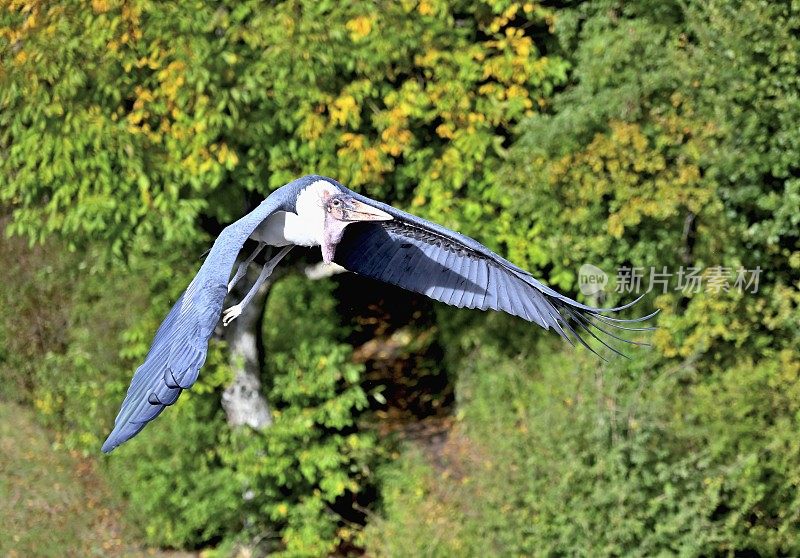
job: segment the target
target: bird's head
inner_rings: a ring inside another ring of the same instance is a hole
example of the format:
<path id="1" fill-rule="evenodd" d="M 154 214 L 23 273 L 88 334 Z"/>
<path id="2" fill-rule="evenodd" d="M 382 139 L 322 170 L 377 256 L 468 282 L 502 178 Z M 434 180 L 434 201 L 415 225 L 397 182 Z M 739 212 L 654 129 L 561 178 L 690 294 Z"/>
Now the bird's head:
<path id="1" fill-rule="evenodd" d="M 330 195 L 324 201 L 325 220 L 323 228 L 323 242 L 321 248 L 324 262 L 330 263 L 334 257 L 336 246 L 341 240 L 346 226 L 350 223 L 364 221 L 384 221 L 393 220 L 391 215 L 379 209 L 361 201 L 346 193 Z"/>

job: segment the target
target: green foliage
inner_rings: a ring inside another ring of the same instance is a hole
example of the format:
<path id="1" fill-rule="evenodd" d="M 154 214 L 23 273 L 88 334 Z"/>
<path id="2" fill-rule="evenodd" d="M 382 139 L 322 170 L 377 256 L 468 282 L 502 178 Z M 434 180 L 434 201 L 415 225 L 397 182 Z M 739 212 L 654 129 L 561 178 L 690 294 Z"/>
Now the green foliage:
<path id="1" fill-rule="evenodd" d="M 58 244 L 27 251 L 21 239 L 9 239 L 0 243 L 0 283 L 10 288 L 0 290 L 0 303 L 4 309 L 0 323 L 0 398 L 9 401 L 30 403 L 33 397 L 32 393 L 36 386 L 34 380 L 38 372 L 41 356 L 49 352 L 55 353 L 63 350 L 68 341 L 66 327 L 69 322 L 68 308 L 61 303 L 74 286 L 75 276 L 72 266 L 77 264 L 77 259 L 63 253 Z"/>
<path id="2" fill-rule="evenodd" d="M 370 462 L 374 460 L 374 441 L 372 435 L 359 429 L 355 421 L 366 406 L 366 396 L 359 386 L 361 368 L 350 362 L 351 347 L 342 344 L 330 284 L 287 278 L 274 287 L 264 333 L 265 345 L 270 348 L 270 361 L 265 379 L 271 385 L 268 396 L 274 423 L 261 433 L 248 429 L 230 432 L 219 404 L 219 392 L 230 382 L 230 373 L 218 346 L 213 346 L 199 382 L 166 412 L 170 416 L 149 425 L 146 433 L 120 448 L 109 462 L 111 476 L 129 498 L 131 521 L 141 526 L 148 542 L 168 547 L 193 547 L 218 539 L 263 540 L 263 533 L 278 533 L 277 541 L 271 537 L 261 544 L 273 551 L 281 550 L 288 556 L 318 556 L 350 543 L 358 532 L 348 525 L 361 514 L 353 508 L 370 486 Z M 135 342 L 141 335 L 130 331 L 128 353 L 137 360 L 136 353 L 147 348 Z M 121 401 L 122 392 L 109 399 Z M 126 383 L 119 383 L 117 389 L 124 390 Z"/>
<path id="3" fill-rule="evenodd" d="M 230 436 L 219 402 L 219 391 L 229 377 L 225 374 L 214 374 L 214 368 L 228 370 L 212 360 L 195 389 L 183 395 L 175 406 L 166 411 L 170 416 L 149 426 L 147 435 L 138 437 L 118 450 L 114 458 L 108 460 L 110 477 L 129 500 L 129 520 L 142 530 L 146 540 L 151 544 L 169 547 L 195 547 L 236 532 L 240 529 L 242 493 L 236 473 L 223 463 Z"/>
<path id="4" fill-rule="evenodd" d="M 34 406 L 41 421 L 56 430 L 56 445 L 87 455 L 96 455 L 127 388 L 133 368 L 147 350 L 153 332 L 170 302 L 167 292 L 150 293 L 147 282 L 157 288 L 173 279 L 169 263 L 135 265 L 127 272 L 82 264 L 78 255 L 57 253 L 57 245 L 29 251 L 16 239 L 3 246 L 13 249 L 2 254 L 2 267 L 9 281 L 22 277 L 30 278 L 20 283 L 20 291 L 7 292 L 8 311 L 0 324 L 2 332 L 16 332 L 6 344 L 8 357 L 0 368 L 0 377 L 5 386 L 21 385 L 17 391 L 4 390 L 3 398 L 14 396 Z M 172 416 L 149 427 L 147 440 L 136 441 L 117 451 L 120 457 L 107 460 L 114 488 L 130 500 L 129 517 L 149 542 L 170 546 L 193 546 L 240 529 L 238 506 L 242 498 L 233 471 L 221 466 L 216 447 L 227 439 L 228 430 L 218 402 L 218 390 L 229 381 L 230 370 L 222 364 L 222 352 L 216 343 L 198 385 L 168 412 Z"/>
<path id="5" fill-rule="evenodd" d="M 587 18 L 580 27 L 565 25 L 564 42 L 575 45 L 574 85 L 556 99 L 554 115 L 531 120 L 514 148 L 505 175 L 520 197 L 512 211 L 521 223 L 529 223 L 527 241 L 509 245 L 515 260 L 550 273 L 550 283 L 572 287 L 578 266 L 588 261 L 612 273 L 620 265 L 665 266 L 674 273 L 679 267 L 762 268 L 761 288 L 757 294 L 668 292 L 657 304 L 665 311 L 656 340 L 665 357 L 709 356 L 708 363 L 744 352 L 765 357 L 784 347 L 797 346 L 798 274 L 797 227 L 786 211 L 794 215 L 796 158 L 791 156 L 798 128 L 778 115 L 795 110 L 797 62 L 781 53 L 795 51 L 798 15 L 787 7 L 772 6 L 764 12 L 760 2 L 735 3 L 722 0 L 686 9 L 667 3 L 656 9 L 642 2 L 621 8 L 614 2 L 592 2 L 570 14 L 567 22 Z M 794 64 L 793 77 L 783 79 L 787 64 Z M 662 19 L 662 9 L 673 15 Z"/>
<path id="6" fill-rule="evenodd" d="M 287 278 L 275 287 L 263 337 L 271 353 L 264 380 L 270 385 L 268 396 L 274 423 L 262 433 L 247 429 L 231 432 L 219 404 L 220 391 L 230 382 L 230 372 L 219 343 L 213 343 L 199 382 L 144 433 L 119 449 L 107 460 L 110 478 L 129 501 L 128 521 L 140 528 L 147 543 L 169 547 L 197 547 L 216 540 L 264 540 L 263 533 L 276 533 L 278 537 L 268 537 L 260 546 L 291 556 L 318 556 L 354 542 L 362 512 L 355 509 L 370 502 L 363 493 L 371 491 L 371 463 L 376 459 L 374 435 L 360 429 L 356 421 L 368 403 L 360 384 L 361 367 L 350 363 L 351 347 L 340 342 L 344 335 L 335 315 L 331 284 Z M 127 387 L 130 370 L 116 366 L 100 368 L 86 365 L 104 354 L 88 340 L 101 340 L 104 332 L 93 329 L 95 319 L 109 312 L 104 306 L 94 306 L 83 316 L 84 302 L 77 302 L 76 311 L 89 325 L 75 328 L 67 353 L 52 358 L 62 371 L 69 370 L 69 381 L 54 381 L 44 360 L 35 403 L 46 419 L 53 425 L 71 425 L 64 439 L 69 446 L 95 452 Z M 157 323 L 159 306 L 168 304 L 167 297 L 155 295 L 155 310 L 126 333 L 126 346 L 111 345 L 137 363 L 148 348 L 149 332 Z M 101 322 L 108 332 L 120 331 L 120 325 Z M 110 282 L 121 287 L 129 278 Z"/>
<path id="7" fill-rule="evenodd" d="M 33 404 L 47 424 L 61 430 L 60 440 L 66 447 L 83 452 L 95 452 L 107 433 L 115 407 L 127 387 L 133 362 L 119 359 L 123 344 L 119 334 L 137 321 L 136 312 L 120 312 L 120 296 L 124 295 L 128 310 L 143 309 L 149 304 L 141 277 L 111 272 L 107 269 L 84 267 L 80 276 L 73 269 L 67 272 L 74 280 L 69 299 L 60 298 L 56 303 L 67 316 L 66 322 L 69 326 L 64 332 L 66 340 L 62 349 L 49 350 L 43 357 L 31 359 L 36 369 L 33 375 Z M 46 289 L 59 280 L 58 276 L 48 275 L 39 284 Z M 106 292 L 116 293 L 114 296 L 103 296 Z M 69 263 L 80 265 L 76 258 Z"/>
<path id="8" fill-rule="evenodd" d="M 0 200 L 14 207 L 12 231 L 39 241 L 52 233 L 65 236 L 72 245 L 101 238 L 116 255 L 157 251 L 163 241 L 175 247 L 199 240 L 199 216 L 231 220 L 248 191 L 264 192 L 303 173 L 317 172 L 334 176 L 353 187 L 371 186 L 373 194 L 454 214 L 446 219 L 451 225 L 468 225 L 503 199 L 490 178 L 503 152 L 503 138 L 515 124 L 541 106 L 565 76 L 566 64 L 557 57 L 542 56 L 527 27 L 546 37 L 553 13 L 537 5 L 495 0 L 477 3 L 457 1 L 389 2 L 382 6 L 296 0 L 265 5 L 254 0 L 225 2 L 216 5 L 188 2 L 166 3 L 96 0 L 88 10 L 81 1 L 68 0 L 52 3 L 13 1 L 0 17 L 0 56 L 9 71 L 0 73 L 0 171 Z M 452 198 L 463 193 L 471 199 L 456 215 Z"/>
<path id="9" fill-rule="evenodd" d="M 153 330 L 190 271 L 177 255 L 197 253 L 216 223 L 232 221 L 250 200 L 302 173 L 319 172 L 376 195 L 487 236 L 503 222 L 478 219 L 510 201 L 491 178 L 505 152 L 504 143 L 516 123 L 546 106 L 549 95 L 565 78 L 565 61 L 541 54 L 553 23 L 553 12 L 540 6 L 506 1 L 442 1 L 366 3 L 228 1 L 218 4 L 96 0 L 90 6 L 71 0 L 47 3 L 14 0 L 0 14 L 0 202 L 9 205 L 14 218 L 7 231 L 37 241 L 59 235 L 68 247 L 91 248 L 88 259 L 112 260 L 106 276 L 85 277 L 70 305 L 71 327 L 63 348 L 43 361 L 34 359 L 36 404 L 51 424 L 60 426 L 69 447 L 92 449 L 108 427 L 112 402 L 121 399 L 130 370 L 144 355 Z M 276 422 L 268 432 L 227 435 L 214 405 L 225 371 L 206 364 L 201 380 L 211 391 L 182 398 L 166 425 L 148 427 L 147 442 L 134 442 L 109 461 L 113 470 L 129 459 L 127 476 L 117 469 L 118 485 L 130 495 L 132 513 L 154 543 L 192 546 L 242 530 L 256 535 L 277 530 L 290 554 L 318 554 L 354 539 L 348 522 L 364 520 L 353 510 L 368 479 L 367 458 L 374 453 L 373 441 L 353 423 L 367 402 L 335 321 L 296 311 L 290 339 L 267 331 L 267 376 Z M 121 293 L 135 293 L 129 306 L 111 323 Z M 335 310 L 317 299 L 321 314 Z M 223 485 L 233 470 L 239 483 Z M 296 335 L 327 327 L 316 336 Z"/>
<path id="10" fill-rule="evenodd" d="M 225 458 L 226 464 L 237 471 L 243 484 L 243 490 L 251 495 L 244 506 L 248 528 L 256 534 L 265 530 L 280 532 L 284 547 L 282 551 L 286 556 L 314 556 L 325 555 L 352 543 L 357 532 L 350 526 L 354 517 L 359 517 L 358 503 L 366 504 L 362 492 L 369 489 L 371 481 L 370 467 L 375 458 L 375 442 L 372 434 L 359 428 L 357 420 L 367 405 L 367 398 L 359 383 L 362 367 L 351 363 L 352 348 L 342 343 L 343 334 L 334 310 L 333 285 L 327 282 L 312 282 L 298 278 L 288 278 L 275 286 L 268 303 L 264 339 L 270 353 L 266 379 L 271 385 L 268 398 L 272 407 L 273 424 L 258 435 L 237 433 Z"/>
<path id="11" fill-rule="evenodd" d="M 619 363 L 599 371 L 593 359 L 539 349 L 535 365 L 530 358 L 509 359 L 490 349 L 477 349 L 462 361 L 465 371 L 460 386 L 462 419 L 435 460 L 426 462 L 413 450 L 382 473 L 385 516 L 368 527 L 366 538 L 369 550 L 378 556 L 448 556 L 655 555 L 661 553 L 695 556 L 752 551 L 760 555 L 792 555 L 798 551 L 796 481 L 798 368 L 785 353 L 781 363 L 749 363 L 706 378 L 690 365 L 658 371 L 652 368 L 659 355 L 643 355 L 636 364 Z M 775 385 L 792 385 L 791 392 L 781 393 Z"/>
<path id="12" fill-rule="evenodd" d="M 317 556 L 353 550 L 378 483 L 384 517 L 374 517 L 365 537 L 369 553 L 388 556 L 798 554 L 797 435 L 800 338 L 799 226 L 800 15 L 795 4 L 749 0 L 713 0 L 702 3 L 600 0 L 542 5 L 504 0 L 361 2 L 227 0 L 219 3 L 94 0 L 90 3 L 10 0 L 0 13 L 0 202 L 13 214 L 7 231 L 34 240 L 61 237 L 27 252 L 15 238 L 0 247 L 4 316 L 0 321 L 0 382 L 3 398 L 30 403 L 56 432 L 58 445 L 95 452 L 163 314 L 189 277 L 211 234 L 273 188 L 303 173 L 318 172 L 477 237 L 554 286 L 573 293 L 578 266 L 590 262 L 610 272 L 621 266 L 762 268 L 759 292 L 670 292 L 647 299 L 662 310 L 652 352 L 629 349 L 635 360 L 602 367 L 585 353 L 564 353 L 554 338 L 541 339 L 525 324 L 504 316 L 437 310 L 437 329 L 447 350 L 442 365 L 457 381 L 458 422 L 442 448 L 409 449 L 376 478 L 372 473 L 385 448 L 366 427 L 368 400 L 329 283 L 284 279 L 271 292 L 264 327 L 264 384 L 275 423 L 263 432 L 229 430 L 219 406 L 219 394 L 231 377 L 222 345 L 214 343 L 198 385 L 136 439 L 107 459 L 108 473 L 130 502 L 129 515 L 154 545 L 195 548 L 223 541 L 220 554 L 240 543 L 289 556 Z"/>
<path id="13" fill-rule="evenodd" d="M 541 346 L 534 351 L 513 332 L 500 342 L 458 323 L 451 328 L 449 365 L 462 371 L 458 392 L 462 422 L 443 451 L 423 465 L 408 457 L 385 473 L 385 517 L 368 529 L 368 547 L 380 555 L 774 555 L 797 555 L 797 406 L 799 337 L 796 187 L 798 129 L 792 116 L 797 105 L 797 10 L 785 3 L 717 1 L 697 4 L 597 1 L 558 14 L 562 47 L 574 50 L 572 84 L 553 101 L 553 114 L 526 122 L 503 173 L 519 202 L 509 209 L 518 224 L 506 240 L 513 259 L 537 270 L 553 284 L 572 288 L 579 265 L 589 262 L 611 271 L 620 265 L 761 267 L 764 271 L 758 292 L 667 292 L 656 299 L 663 312 L 652 353 L 629 349 L 635 360 L 600 367 L 584 354 L 566 356 Z"/>

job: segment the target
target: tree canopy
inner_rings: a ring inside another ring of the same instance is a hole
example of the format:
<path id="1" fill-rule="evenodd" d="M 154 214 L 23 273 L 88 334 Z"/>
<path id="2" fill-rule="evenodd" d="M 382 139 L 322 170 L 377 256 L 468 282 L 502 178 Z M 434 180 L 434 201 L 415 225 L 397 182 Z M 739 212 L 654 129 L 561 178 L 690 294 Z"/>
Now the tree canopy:
<path id="1" fill-rule="evenodd" d="M 292 275 L 278 281 L 265 304 L 262 379 L 275 423 L 263 432 L 227 428 L 219 396 L 232 377 L 223 342 L 216 340 L 197 386 L 141 436 L 101 463 L 146 542 L 173 548 L 212 548 L 226 556 L 238 545 L 288 556 L 369 555 L 791 555 L 799 552 L 800 303 L 800 7 L 760 0 L 547 2 L 420 0 L 392 2 L 260 1 L 8 0 L 0 11 L 0 205 L 8 238 L 0 252 L 5 317 L 0 320 L 0 380 L 6 397 L 33 406 L 64 447 L 93 455 L 160 319 L 200 263 L 196 259 L 218 231 L 284 182 L 314 172 L 475 237 L 564 293 L 579 297 L 580 267 L 589 263 L 612 276 L 640 269 L 644 308 L 659 308 L 658 331 L 634 337 L 654 344 L 605 365 L 505 316 L 454 311 L 393 290 L 380 293 L 346 275 L 313 283 Z M 410 434 L 409 392 L 418 393 L 421 424 L 446 425 L 446 441 Z M 610 305 L 637 296 L 612 282 L 598 297 Z M 690 272 L 704 289 L 681 285 Z M 751 283 L 733 284 L 746 270 Z"/>

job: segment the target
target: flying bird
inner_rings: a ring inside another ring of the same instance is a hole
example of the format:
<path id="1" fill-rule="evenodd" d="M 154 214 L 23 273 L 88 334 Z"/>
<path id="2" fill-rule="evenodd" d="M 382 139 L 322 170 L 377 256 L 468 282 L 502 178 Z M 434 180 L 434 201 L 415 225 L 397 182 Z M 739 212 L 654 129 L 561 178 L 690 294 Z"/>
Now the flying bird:
<path id="1" fill-rule="evenodd" d="M 638 332 L 653 328 L 629 326 L 650 318 L 653 314 L 629 321 L 605 315 L 622 310 L 637 302 L 615 308 L 601 309 L 581 304 L 544 285 L 528 273 L 469 237 L 351 191 L 335 180 L 313 174 L 295 180 L 274 191 L 256 209 L 222 230 L 199 270 L 158 329 L 144 363 L 136 370 L 111 432 L 101 448 L 106 454 L 138 433 L 195 382 L 206 358 L 208 342 L 222 314 L 223 326 L 236 319 L 283 257 L 295 246 L 319 246 L 325 263 L 335 262 L 350 271 L 413 291 L 453 306 L 506 312 L 558 333 L 572 344 L 576 341 L 594 352 L 583 337 L 589 335 L 616 352 L 600 335 L 635 344 L 612 333 L 611 328 Z M 223 301 L 259 253 L 269 247 L 281 248 L 264 266 L 253 286 L 240 302 L 222 312 Z M 231 271 L 248 237 L 259 244 L 241 264 L 231 279 Z"/>

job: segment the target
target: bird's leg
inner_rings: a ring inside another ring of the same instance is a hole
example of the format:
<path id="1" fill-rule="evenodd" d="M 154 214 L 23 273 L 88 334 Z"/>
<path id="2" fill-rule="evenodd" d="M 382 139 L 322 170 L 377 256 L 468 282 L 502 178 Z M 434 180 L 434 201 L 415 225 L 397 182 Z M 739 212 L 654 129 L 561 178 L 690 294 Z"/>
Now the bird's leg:
<path id="1" fill-rule="evenodd" d="M 245 296 L 240 303 L 227 309 L 223 313 L 223 326 L 226 326 L 241 314 L 242 311 L 247 305 L 267 278 L 269 277 L 274 269 L 280 261 L 294 246 L 286 246 L 277 255 L 265 264 L 256 281 L 249 291 Z"/>
<path id="2" fill-rule="evenodd" d="M 258 245 L 256 248 L 246 260 L 240 263 L 234 276 L 228 284 L 227 289 L 229 293 L 242 277 L 246 274 L 248 266 L 263 249 L 266 245 L 266 242 L 259 241 Z"/>

